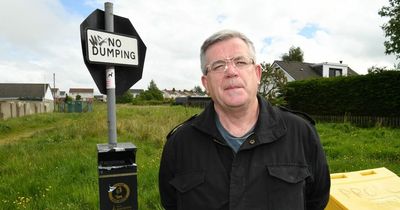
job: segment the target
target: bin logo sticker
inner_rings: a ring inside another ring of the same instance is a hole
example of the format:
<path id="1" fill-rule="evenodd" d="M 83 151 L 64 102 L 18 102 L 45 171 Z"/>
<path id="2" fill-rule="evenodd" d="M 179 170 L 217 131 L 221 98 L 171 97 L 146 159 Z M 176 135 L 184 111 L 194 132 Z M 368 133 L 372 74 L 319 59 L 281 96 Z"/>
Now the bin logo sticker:
<path id="1" fill-rule="evenodd" d="M 130 190 L 128 185 L 124 183 L 117 183 L 112 186 L 109 187 L 108 196 L 109 194 L 109 199 L 114 203 L 122 203 L 127 200 L 130 194 Z"/>

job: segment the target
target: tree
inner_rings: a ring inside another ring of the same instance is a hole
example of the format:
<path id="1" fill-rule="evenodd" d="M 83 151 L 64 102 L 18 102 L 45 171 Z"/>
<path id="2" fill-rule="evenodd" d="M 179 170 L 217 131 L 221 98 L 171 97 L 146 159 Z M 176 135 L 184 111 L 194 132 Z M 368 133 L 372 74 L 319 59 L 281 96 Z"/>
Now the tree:
<path id="1" fill-rule="evenodd" d="M 292 46 L 289 50 L 289 53 L 286 53 L 282 55 L 281 59 L 284 61 L 296 61 L 303 62 L 304 59 L 303 58 L 304 55 L 303 52 L 300 47 L 296 47 Z"/>
<path id="2" fill-rule="evenodd" d="M 381 26 L 381 27 L 385 33 L 385 37 L 389 38 L 389 40 L 383 42 L 386 49 L 385 52 L 387 54 L 392 54 L 396 55 L 397 58 L 400 58 L 400 0 L 389 0 L 389 2 L 390 6 L 383 6 L 379 12 L 377 13 L 382 17 L 387 17 L 391 19 L 386 23 Z"/>
<path id="3" fill-rule="evenodd" d="M 201 87 L 199 86 L 195 86 L 192 91 L 195 93 L 199 94 L 200 95 L 204 95 L 205 94 Z"/>
<path id="4" fill-rule="evenodd" d="M 67 94 L 66 93 L 65 102 L 72 102 L 73 100 L 73 98 Z"/>
<path id="5" fill-rule="evenodd" d="M 395 70 L 399 71 L 400 69 L 400 62 L 396 64 L 394 64 L 394 70 Z"/>
<path id="6" fill-rule="evenodd" d="M 141 93 L 140 94 L 138 97 L 140 100 L 153 100 L 162 101 L 163 99 L 163 95 L 162 93 L 158 88 L 154 80 L 151 80 L 147 90 Z"/>
<path id="7" fill-rule="evenodd" d="M 368 74 L 383 73 L 381 72 L 390 71 L 399 71 L 400 69 L 400 63 L 396 63 L 398 64 L 394 64 L 392 69 L 389 68 L 385 66 L 383 67 L 371 66 L 373 67 L 368 68 Z"/>
<path id="8" fill-rule="evenodd" d="M 262 72 L 261 79 L 259 89 L 259 94 L 261 95 L 268 100 L 273 104 L 277 105 L 281 105 L 285 104 L 285 102 L 281 96 L 283 89 L 287 82 L 287 79 L 283 71 L 278 68 L 274 68 L 268 63 L 263 62 L 262 64 L 261 62 Z"/>
<path id="9" fill-rule="evenodd" d="M 79 95 L 76 95 L 75 100 L 78 101 L 82 99 L 81 95 L 77 94 Z"/>
<path id="10" fill-rule="evenodd" d="M 119 96 L 116 97 L 116 103 L 131 103 L 133 100 L 133 96 L 130 90 L 127 90 L 123 95 Z"/>
<path id="11" fill-rule="evenodd" d="M 369 74 L 382 73 L 382 72 L 390 70 L 386 68 L 388 67 L 381 67 L 373 66 L 367 69 L 368 73 Z"/>

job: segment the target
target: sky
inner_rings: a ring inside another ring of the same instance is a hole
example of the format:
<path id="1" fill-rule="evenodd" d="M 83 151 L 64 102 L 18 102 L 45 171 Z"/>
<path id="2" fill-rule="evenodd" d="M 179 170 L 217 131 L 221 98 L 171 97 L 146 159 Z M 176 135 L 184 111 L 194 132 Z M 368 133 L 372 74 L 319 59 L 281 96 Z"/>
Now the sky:
<path id="1" fill-rule="evenodd" d="M 281 59 L 282 54 L 287 53 L 292 46 L 302 48 L 304 55 L 304 62 L 315 63 L 329 62 L 334 63 L 341 61 L 360 74 L 366 74 L 369 67 L 390 67 L 399 62 L 394 55 L 386 55 L 383 43 L 386 39 L 381 26 L 389 20 L 378 15 L 379 8 L 388 5 L 388 0 L 305 0 L 301 1 L 281 0 L 250 0 L 246 1 L 228 0 L 112 0 L 114 15 L 128 18 L 147 47 L 142 79 L 130 88 L 147 89 L 152 79 L 159 89 L 191 90 L 196 86 L 201 86 L 201 74 L 199 56 L 201 43 L 213 33 L 223 29 L 237 30 L 248 36 L 255 43 L 257 62 L 271 63 Z M 99 92 L 83 60 L 80 37 L 80 24 L 96 9 L 104 10 L 105 1 L 89 0 L 1 0 L 2 10 L 0 20 L 0 83 L 46 83 L 68 92 L 70 88 L 94 88 L 95 94 Z"/>

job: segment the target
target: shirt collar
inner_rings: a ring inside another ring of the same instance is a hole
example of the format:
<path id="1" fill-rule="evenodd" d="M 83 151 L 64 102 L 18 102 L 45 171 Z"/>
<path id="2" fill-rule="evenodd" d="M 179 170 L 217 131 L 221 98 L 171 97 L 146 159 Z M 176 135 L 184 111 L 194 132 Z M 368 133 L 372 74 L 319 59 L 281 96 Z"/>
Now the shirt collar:
<path id="1" fill-rule="evenodd" d="M 276 107 L 274 107 L 262 97 L 259 95 L 257 95 L 259 106 L 259 114 L 257 122 L 254 131 L 256 138 L 257 144 L 264 143 L 269 143 L 277 140 L 287 132 L 286 125 L 283 120 Z M 211 101 L 201 114 L 192 122 L 192 126 L 203 132 L 208 134 L 217 139 L 222 139 L 222 138 L 216 126 L 215 121 L 215 114 L 214 103 L 215 102 Z"/>

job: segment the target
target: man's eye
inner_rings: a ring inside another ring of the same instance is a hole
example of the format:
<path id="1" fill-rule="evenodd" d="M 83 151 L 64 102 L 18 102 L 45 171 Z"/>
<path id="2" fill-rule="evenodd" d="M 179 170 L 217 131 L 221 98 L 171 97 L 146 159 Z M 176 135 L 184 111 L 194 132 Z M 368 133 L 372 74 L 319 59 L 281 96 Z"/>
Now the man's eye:
<path id="1" fill-rule="evenodd" d="M 212 66 L 212 70 L 215 71 L 224 70 L 225 66 L 225 64 L 223 63 L 217 63 Z"/>
<path id="2" fill-rule="evenodd" d="M 243 60 L 236 60 L 235 63 L 236 66 L 243 66 L 248 64 L 247 61 Z"/>

